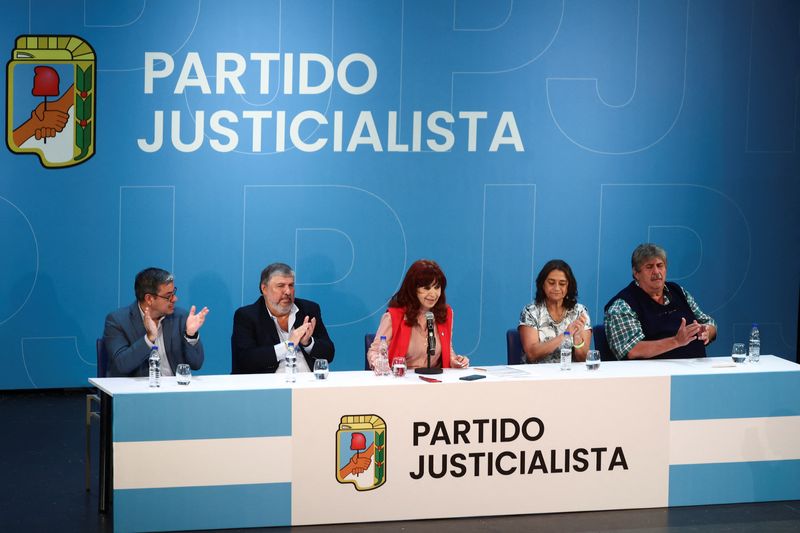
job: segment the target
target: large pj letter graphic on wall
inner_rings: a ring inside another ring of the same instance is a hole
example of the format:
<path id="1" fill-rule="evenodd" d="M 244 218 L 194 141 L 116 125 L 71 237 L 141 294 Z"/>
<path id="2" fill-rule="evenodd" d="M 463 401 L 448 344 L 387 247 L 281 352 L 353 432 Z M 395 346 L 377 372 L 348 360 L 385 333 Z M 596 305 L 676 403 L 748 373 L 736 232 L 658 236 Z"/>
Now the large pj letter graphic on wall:
<path id="1" fill-rule="evenodd" d="M 352 483 L 357 491 L 367 491 L 377 488 L 386 482 L 386 423 L 376 415 L 351 415 L 341 417 L 338 431 L 336 433 L 336 478 L 339 483 Z"/>
<path id="2" fill-rule="evenodd" d="M 7 121 L 6 144 L 13 153 L 36 154 L 44 167 L 51 168 L 74 166 L 87 160 L 94 154 L 96 57 L 93 49 L 88 43 L 76 36 L 18 36 L 7 69 L 6 106 Z"/>

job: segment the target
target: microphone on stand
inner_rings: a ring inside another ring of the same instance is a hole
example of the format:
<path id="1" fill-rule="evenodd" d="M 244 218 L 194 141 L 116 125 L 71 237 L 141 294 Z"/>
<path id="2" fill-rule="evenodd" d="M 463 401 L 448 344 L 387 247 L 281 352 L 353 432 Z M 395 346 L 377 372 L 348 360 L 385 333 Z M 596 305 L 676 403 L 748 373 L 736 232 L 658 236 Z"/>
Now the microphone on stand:
<path id="1" fill-rule="evenodd" d="M 427 353 L 429 360 L 428 366 L 430 366 L 430 358 L 435 355 L 435 343 L 434 320 L 434 316 L 432 312 L 427 312 L 425 316 L 427 325 Z"/>
<path id="2" fill-rule="evenodd" d="M 431 359 L 435 354 L 436 340 L 434 326 L 434 314 L 430 311 L 425 314 L 427 329 L 427 368 L 417 368 L 415 373 L 422 374 L 439 374 L 443 372 L 442 368 L 431 368 Z"/>

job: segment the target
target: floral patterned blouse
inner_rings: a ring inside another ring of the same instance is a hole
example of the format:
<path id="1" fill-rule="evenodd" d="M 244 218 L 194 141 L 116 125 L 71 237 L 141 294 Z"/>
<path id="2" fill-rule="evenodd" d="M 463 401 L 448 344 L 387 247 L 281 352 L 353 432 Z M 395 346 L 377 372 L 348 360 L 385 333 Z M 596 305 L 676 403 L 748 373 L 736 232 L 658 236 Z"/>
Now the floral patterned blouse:
<path id="1" fill-rule="evenodd" d="M 577 303 L 573 309 L 568 310 L 561 321 L 557 322 L 550 316 L 545 303 L 539 304 L 533 302 L 525 307 L 521 312 L 519 325 L 529 326 L 537 329 L 540 342 L 545 342 L 555 337 L 563 334 L 569 324 L 580 316 L 581 312 L 586 315 L 586 324 L 584 330 L 591 330 L 591 323 L 589 313 L 584 305 Z M 560 348 L 556 348 L 552 353 L 539 360 L 538 363 L 549 363 L 560 362 Z M 528 363 L 527 359 L 524 353 L 523 354 L 521 363 Z"/>

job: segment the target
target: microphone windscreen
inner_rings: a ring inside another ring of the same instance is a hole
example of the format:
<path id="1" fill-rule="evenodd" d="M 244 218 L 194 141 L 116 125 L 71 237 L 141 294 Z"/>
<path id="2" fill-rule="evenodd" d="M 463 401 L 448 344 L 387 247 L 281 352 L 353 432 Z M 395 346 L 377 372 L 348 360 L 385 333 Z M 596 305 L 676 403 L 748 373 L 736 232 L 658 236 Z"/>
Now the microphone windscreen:
<path id="1" fill-rule="evenodd" d="M 433 313 L 429 311 L 430 312 L 426 312 L 425 316 L 426 320 L 430 320 L 429 321 L 434 319 L 434 315 Z"/>

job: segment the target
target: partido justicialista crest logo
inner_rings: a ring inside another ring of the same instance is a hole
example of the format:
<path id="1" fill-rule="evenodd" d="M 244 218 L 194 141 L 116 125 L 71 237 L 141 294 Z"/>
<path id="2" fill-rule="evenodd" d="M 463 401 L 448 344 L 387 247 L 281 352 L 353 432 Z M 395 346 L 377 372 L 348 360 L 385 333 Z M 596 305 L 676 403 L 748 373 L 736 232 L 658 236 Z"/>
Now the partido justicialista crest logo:
<path id="1" fill-rule="evenodd" d="M 366 491 L 378 488 L 386 482 L 386 424 L 378 415 L 358 415 L 342 416 L 336 436 L 336 478 L 339 483 L 347 484 L 352 483 L 357 491 Z"/>
<path id="2" fill-rule="evenodd" d="M 48 168 L 70 167 L 85 162 L 94 154 L 96 83 L 96 56 L 91 46 L 79 37 L 68 35 L 24 35 L 17 38 L 7 68 L 6 107 L 7 123 L 6 144 L 13 153 L 37 155 L 42 165 Z"/>

